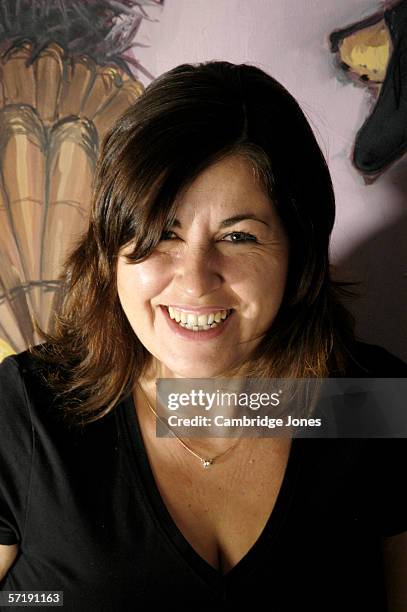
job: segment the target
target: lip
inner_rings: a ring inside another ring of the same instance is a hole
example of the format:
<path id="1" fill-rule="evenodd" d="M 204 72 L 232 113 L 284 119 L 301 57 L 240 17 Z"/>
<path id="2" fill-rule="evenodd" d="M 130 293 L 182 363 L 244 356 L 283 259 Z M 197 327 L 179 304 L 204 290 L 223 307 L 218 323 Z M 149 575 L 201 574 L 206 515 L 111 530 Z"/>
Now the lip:
<path id="1" fill-rule="evenodd" d="M 198 312 L 204 314 L 226 310 L 231 310 L 231 308 L 216 305 L 214 306 L 206 306 L 196 307 L 185 305 L 180 305 L 168 304 L 166 305 L 159 305 L 166 307 L 170 306 L 175 309 L 181 311 L 188 313 L 188 312 L 192 313 L 196 313 Z"/>
<path id="2" fill-rule="evenodd" d="M 208 330 L 198 331 L 195 332 L 182 327 L 171 318 L 166 307 L 160 304 L 160 308 L 171 330 L 178 336 L 186 340 L 197 342 L 208 341 L 217 337 L 224 333 L 228 326 L 230 320 L 233 316 L 235 311 L 233 309 L 229 316 L 225 319 L 223 323 L 214 328 Z"/>

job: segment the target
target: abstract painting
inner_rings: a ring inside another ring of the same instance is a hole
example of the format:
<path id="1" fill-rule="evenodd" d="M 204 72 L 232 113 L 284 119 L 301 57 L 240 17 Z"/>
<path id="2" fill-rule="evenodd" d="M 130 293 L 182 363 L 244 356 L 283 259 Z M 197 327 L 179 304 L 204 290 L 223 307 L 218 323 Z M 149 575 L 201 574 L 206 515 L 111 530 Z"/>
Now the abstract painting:
<path id="1" fill-rule="evenodd" d="M 373 109 L 357 133 L 355 139 L 352 157 L 353 165 L 367 178 L 367 182 L 372 182 L 407 152 L 407 0 L 402 0 L 396 3 L 386 3 L 387 7 L 358 22 L 331 33 L 330 38 L 331 51 L 335 54 L 339 65 L 352 80 L 368 88 L 373 95 Z"/>
<path id="2" fill-rule="evenodd" d="M 136 41 L 138 29 L 143 19 L 149 19 L 148 6 L 163 4 L 163 0 L 3 0 L 0 5 L 0 361 L 8 354 L 21 351 L 40 340 L 36 330 L 36 321 L 45 331 L 52 331 L 53 315 L 61 298 L 60 272 L 64 258 L 86 226 L 92 194 L 92 182 L 100 143 L 107 129 L 143 91 L 142 83 L 133 75 L 134 69 L 150 78 L 154 78 L 134 57 L 130 49 L 138 45 Z"/>

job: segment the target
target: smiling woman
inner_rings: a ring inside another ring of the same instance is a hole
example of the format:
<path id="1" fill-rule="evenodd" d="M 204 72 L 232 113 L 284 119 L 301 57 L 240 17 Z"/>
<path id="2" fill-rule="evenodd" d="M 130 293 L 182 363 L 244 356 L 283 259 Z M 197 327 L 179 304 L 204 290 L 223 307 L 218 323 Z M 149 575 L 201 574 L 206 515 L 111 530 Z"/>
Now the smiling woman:
<path id="1" fill-rule="evenodd" d="M 257 344 L 270 327 L 278 312 L 283 298 L 288 267 L 289 247 L 287 235 L 264 187 L 255 177 L 252 166 L 243 156 L 229 155 L 203 171 L 177 200 L 178 219 L 171 225 L 176 229 L 164 232 L 154 252 L 144 261 L 135 265 L 125 258 L 133 251 L 133 245 L 122 250 L 119 258 L 117 275 L 118 293 L 122 308 L 136 335 L 156 361 L 155 377 L 210 378 L 226 372 L 237 364 L 246 363 Z M 273 291 L 263 291 L 266 285 L 273 287 Z M 215 322 L 216 313 L 222 318 Z"/>
<path id="2" fill-rule="evenodd" d="M 177 609 L 218 609 L 225 605 L 261 607 L 268 600 L 270 608 L 284 612 L 308 608 L 315 612 L 400 611 L 405 601 L 403 570 L 406 559 L 407 506 L 399 484 L 404 480 L 405 440 L 307 439 L 285 437 L 156 437 L 157 379 L 283 378 L 366 377 L 407 377 L 407 366 L 382 348 L 356 341 L 352 318 L 340 301 L 346 287 L 332 278 L 328 255 L 336 209 L 328 167 L 297 101 L 277 81 L 256 67 L 212 61 L 206 64 L 178 66 L 156 80 L 110 130 L 101 146 L 89 225 L 65 263 L 62 279 L 64 291 L 52 334 L 43 333 L 44 343 L 4 360 L 0 367 L 0 578 L 3 590 L 63 590 L 65 610 L 124 611 L 163 603 Z"/>

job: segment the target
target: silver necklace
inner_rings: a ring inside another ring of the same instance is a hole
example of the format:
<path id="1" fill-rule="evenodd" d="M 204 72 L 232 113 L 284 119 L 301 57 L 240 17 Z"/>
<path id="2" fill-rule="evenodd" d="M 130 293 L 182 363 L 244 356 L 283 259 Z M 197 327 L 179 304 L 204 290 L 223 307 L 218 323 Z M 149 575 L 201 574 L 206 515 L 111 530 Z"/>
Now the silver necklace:
<path id="1" fill-rule="evenodd" d="M 136 383 L 140 389 L 146 400 L 147 404 L 153 413 L 166 427 L 184 448 L 190 453 L 200 460 L 202 467 L 206 469 L 213 465 L 216 460 L 227 453 L 238 445 L 239 440 L 233 445 L 226 450 L 221 453 L 210 458 L 205 458 L 200 455 L 187 446 L 164 420 L 159 416 L 150 403 L 147 396 L 139 383 Z"/>

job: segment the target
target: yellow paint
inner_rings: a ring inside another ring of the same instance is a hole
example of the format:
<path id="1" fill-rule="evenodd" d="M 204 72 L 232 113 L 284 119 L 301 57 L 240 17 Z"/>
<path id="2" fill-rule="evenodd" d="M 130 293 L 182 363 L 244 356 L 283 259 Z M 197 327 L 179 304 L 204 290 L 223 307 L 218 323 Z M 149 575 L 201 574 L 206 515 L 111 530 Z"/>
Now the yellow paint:
<path id="1" fill-rule="evenodd" d="M 0 338 L 0 362 L 8 356 L 14 354 L 15 354 L 15 352 L 10 346 L 7 342 Z"/>
<path id="2" fill-rule="evenodd" d="M 339 52 L 342 61 L 349 66 L 350 70 L 359 76 L 366 76 L 370 81 L 379 82 L 383 82 L 385 75 L 391 52 L 391 40 L 389 32 L 383 21 L 379 23 L 359 31 L 349 36 L 342 41 Z"/>

